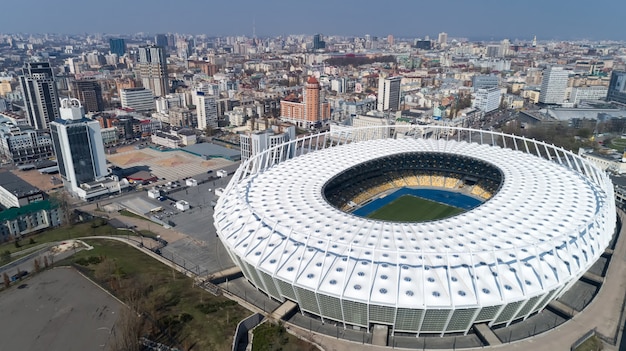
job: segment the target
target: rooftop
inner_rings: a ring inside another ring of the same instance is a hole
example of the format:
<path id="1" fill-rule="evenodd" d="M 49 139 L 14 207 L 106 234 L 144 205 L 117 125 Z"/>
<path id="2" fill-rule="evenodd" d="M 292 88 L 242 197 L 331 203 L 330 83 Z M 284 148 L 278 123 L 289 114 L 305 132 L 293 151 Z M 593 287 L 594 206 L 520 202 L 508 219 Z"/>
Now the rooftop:
<path id="1" fill-rule="evenodd" d="M 2 171 L 4 172 L 0 172 L 0 186 L 5 189 L 19 198 L 25 196 L 35 194 L 41 191 L 28 183 L 12 173 L 7 171 Z"/>

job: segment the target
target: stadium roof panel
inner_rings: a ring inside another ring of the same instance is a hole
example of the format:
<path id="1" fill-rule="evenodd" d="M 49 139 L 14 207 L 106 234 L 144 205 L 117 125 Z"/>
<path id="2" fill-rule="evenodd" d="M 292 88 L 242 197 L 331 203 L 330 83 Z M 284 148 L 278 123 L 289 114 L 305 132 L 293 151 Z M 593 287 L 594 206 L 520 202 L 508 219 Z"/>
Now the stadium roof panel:
<path id="1" fill-rule="evenodd" d="M 546 294 L 583 274 L 603 247 L 589 225 L 597 216 L 606 222 L 605 212 L 610 203 L 605 190 L 593 180 L 582 164 L 552 162 L 528 153 L 489 145 L 438 139 L 378 139 L 351 143 L 307 153 L 238 179 L 220 202 L 216 212 L 216 225 L 222 239 L 233 254 L 274 278 L 307 290 L 344 300 L 357 301 L 375 305 L 414 309 L 497 306 Z M 362 218 L 340 210 L 329 203 L 323 195 L 325 185 L 338 174 L 367 161 L 407 153 L 431 152 L 466 156 L 491 164 L 502 172 L 503 182 L 497 193 L 484 203 L 464 213 L 440 220 L 416 223 L 397 223 Z M 580 167 L 587 176 L 575 170 Z"/>

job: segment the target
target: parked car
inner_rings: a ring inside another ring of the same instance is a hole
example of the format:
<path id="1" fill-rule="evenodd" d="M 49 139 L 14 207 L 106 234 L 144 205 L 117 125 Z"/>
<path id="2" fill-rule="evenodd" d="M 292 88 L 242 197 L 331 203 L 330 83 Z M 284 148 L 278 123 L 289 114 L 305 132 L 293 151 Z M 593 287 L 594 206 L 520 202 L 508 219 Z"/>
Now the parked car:
<path id="1" fill-rule="evenodd" d="M 28 275 L 28 271 L 24 270 L 25 271 L 21 271 L 16 274 L 15 274 L 10 277 L 10 281 L 13 282 L 14 282 L 22 278 L 27 275 Z"/>

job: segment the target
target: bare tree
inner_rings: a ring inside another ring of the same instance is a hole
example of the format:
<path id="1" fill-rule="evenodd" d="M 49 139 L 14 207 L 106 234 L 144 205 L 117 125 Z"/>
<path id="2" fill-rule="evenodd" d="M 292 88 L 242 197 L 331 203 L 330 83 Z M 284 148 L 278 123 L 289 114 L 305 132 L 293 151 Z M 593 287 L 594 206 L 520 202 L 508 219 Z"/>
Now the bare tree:
<path id="1" fill-rule="evenodd" d="M 120 312 L 118 319 L 112 331 L 112 335 L 114 338 L 112 342 L 109 346 L 109 351 L 141 351 L 141 346 L 139 343 L 139 339 L 142 333 L 143 325 L 143 318 L 130 308 L 123 308 Z"/>
<path id="2" fill-rule="evenodd" d="M 41 268 L 41 266 L 38 258 L 35 258 L 33 264 L 33 269 L 35 272 L 39 272 Z"/>
<path id="3" fill-rule="evenodd" d="M 49 265 L 48 259 L 47 256 L 44 256 L 44 266 L 46 269 Z"/>
<path id="4" fill-rule="evenodd" d="M 9 277 L 6 272 L 3 273 L 4 287 L 7 288 L 10 286 L 10 281 Z"/>
<path id="5" fill-rule="evenodd" d="M 51 202 L 58 207 L 60 211 L 61 225 L 64 226 L 71 226 L 75 221 L 75 217 L 74 212 L 71 208 L 70 203 L 70 199 L 68 193 L 64 190 L 60 190 L 55 193 L 51 195 Z"/>

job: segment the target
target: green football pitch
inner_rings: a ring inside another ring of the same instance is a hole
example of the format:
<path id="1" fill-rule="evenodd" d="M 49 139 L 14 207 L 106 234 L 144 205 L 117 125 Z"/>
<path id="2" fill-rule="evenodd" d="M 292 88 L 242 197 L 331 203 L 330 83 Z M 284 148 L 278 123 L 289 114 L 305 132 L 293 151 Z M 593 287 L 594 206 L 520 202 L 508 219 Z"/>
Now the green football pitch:
<path id="1" fill-rule="evenodd" d="M 379 209 L 374 211 L 367 215 L 368 218 L 388 221 L 407 222 L 420 222 L 441 219 L 465 212 L 465 210 L 451 206 L 409 195 L 404 195 Z"/>

